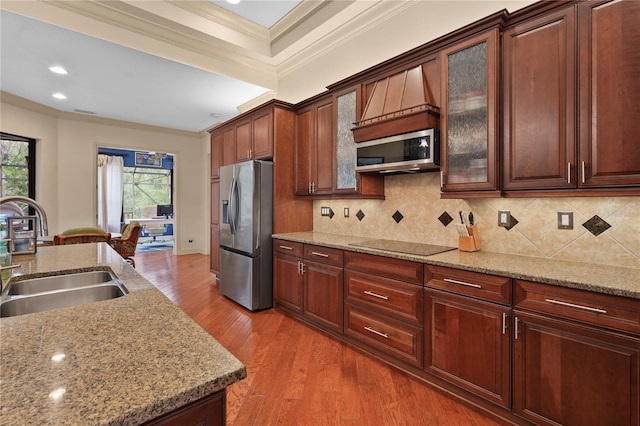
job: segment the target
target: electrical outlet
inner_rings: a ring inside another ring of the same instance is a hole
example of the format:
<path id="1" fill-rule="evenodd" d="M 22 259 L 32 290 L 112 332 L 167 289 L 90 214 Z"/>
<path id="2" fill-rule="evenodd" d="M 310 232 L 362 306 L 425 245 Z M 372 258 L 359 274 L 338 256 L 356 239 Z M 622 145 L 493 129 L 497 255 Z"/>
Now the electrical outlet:
<path id="1" fill-rule="evenodd" d="M 560 229 L 569 230 L 573 229 L 573 212 L 558 212 L 557 215 L 557 228 Z"/>
<path id="2" fill-rule="evenodd" d="M 349 216 L 349 207 L 344 207 L 343 211 L 345 219 L 346 218 L 350 217 Z"/>
<path id="3" fill-rule="evenodd" d="M 498 214 L 498 226 L 505 227 L 505 228 L 509 227 L 511 222 L 511 218 L 510 211 L 499 211 Z"/>

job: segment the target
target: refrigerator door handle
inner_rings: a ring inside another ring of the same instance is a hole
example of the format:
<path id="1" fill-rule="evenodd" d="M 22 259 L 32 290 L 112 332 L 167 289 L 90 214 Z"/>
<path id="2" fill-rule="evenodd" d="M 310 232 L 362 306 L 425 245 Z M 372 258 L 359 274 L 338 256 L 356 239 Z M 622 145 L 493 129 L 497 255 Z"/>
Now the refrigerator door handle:
<path id="1" fill-rule="evenodd" d="M 237 207 L 237 201 L 235 197 L 235 191 L 236 181 L 234 177 L 232 180 L 229 191 L 229 207 L 228 216 L 231 235 L 236 235 L 236 228 L 235 219 Z"/>

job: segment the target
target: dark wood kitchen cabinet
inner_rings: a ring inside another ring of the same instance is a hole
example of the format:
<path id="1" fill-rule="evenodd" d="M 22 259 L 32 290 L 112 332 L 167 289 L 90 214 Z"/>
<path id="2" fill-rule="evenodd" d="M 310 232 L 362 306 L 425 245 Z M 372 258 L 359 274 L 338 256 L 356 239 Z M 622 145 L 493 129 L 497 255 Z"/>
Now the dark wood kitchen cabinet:
<path id="1" fill-rule="evenodd" d="M 148 422 L 144 423 L 143 426 L 205 426 L 224 426 L 226 423 L 226 388 L 213 394 L 203 398 Z"/>
<path id="2" fill-rule="evenodd" d="M 296 196 L 322 196 L 329 195 L 333 192 L 334 180 L 334 165 L 333 122 L 334 118 L 332 96 L 325 96 L 298 110 L 296 116 L 296 129 L 295 160 L 296 164 L 295 191 Z"/>
<path id="3" fill-rule="evenodd" d="M 579 28 L 578 34 L 579 50 L 579 133 L 580 149 L 576 175 L 580 188 L 621 187 L 640 186 L 640 144 L 637 139 L 640 132 L 640 61 L 640 1 L 588 1 L 578 4 Z"/>
<path id="4" fill-rule="evenodd" d="M 494 197 L 499 196 L 499 126 L 499 89 L 498 84 L 500 80 L 499 30 L 496 28 L 472 37 L 441 51 L 441 86 L 442 90 L 441 123 L 441 181 L 443 198 L 457 198 Z"/>
<path id="5" fill-rule="evenodd" d="M 639 425 L 640 385 L 640 304 L 637 300 L 517 280 L 515 284 L 514 323 L 514 413 L 537 424 L 549 425 L 566 424 L 598 424 Z"/>
<path id="6" fill-rule="evenodd" d="M 219 179 L 212 179 L 210 183 L 211 195 L 211 205 L 212 207 L 210 213 L 210 270 L 216 274 L 218 274 L 220 270 L 219 243 L 219 222 L 220 218 L 218 205 L 220 201 L 220 183 Z"/>
<path id="7" fill-rule="evenodd" d="M 503 186 L 504 190 L 535 188 L 575 188 L 576 133 L 575 128 L 576 37 L 575 32 L 576 10 L 572 7 L 516 26 L 505 31 L 503 38 L 503 95 L 504 103 Z"/>
<path id="8" fill-rule="evenodd" d="M 640 60 L 640 3 L 620 1 L 586 1 L 510 28 L 504 32 L 504 102 L 503 187 L 507 196 L 569 195 L 601 195 L 633 193 L 640 183 L 640 146 L 637 142 L 637 135 L 640 131 L 640 105 L 634 101 L 640 94 L 640 79 L 637 74 Z"/>
<path id="9" fill-rule="evenodd" d="M 345 322 L 344 329 L 345 335 L 353 339 L 360 346 L 377 350 L 384 356 L 420 368 L 423 361 L 422 343 L 423 327 L 422 287 L 423 265 L 418 263 L 366 254 L 345 252 Z"/>
<path id="10" fill-rule="evenodd" d="M 301 315 L 306 321 L 321 328 L 342 334 L 343 300 L 342 250 L 328 248 L 275 239 L 274 244 L 274 296 L 276 306 Z"/>
<path id="11" fill-rule="evenodd" d="M 273 243 L 274 253 L 274 301 L 276 307 L 283 307 L 290 311 L 297 313 L 302 314 L 303 310 L 303 286 L 300 272 L 303 253 L 303 244 L 299 243 L 274 239 Z"/>
<path id="12" fill-rule="evenodd" d="M 508 324 L 511 319 L 511 280 L 507 278 L 434 266 L 428 266 L 425 275 L 425 328 L 424 369 L 428 372 L 507 409 L 511 408 L 511 355 L 511 344 Z"/>
<path id="13" fill-rule="evenodd" d="M 222 143 L 222 149 L 221 160 L 220 166 L 228 165 L 235 163 L 235 129 L 233 125 L 228 125 L 218 131 L 221 133 Z"/>

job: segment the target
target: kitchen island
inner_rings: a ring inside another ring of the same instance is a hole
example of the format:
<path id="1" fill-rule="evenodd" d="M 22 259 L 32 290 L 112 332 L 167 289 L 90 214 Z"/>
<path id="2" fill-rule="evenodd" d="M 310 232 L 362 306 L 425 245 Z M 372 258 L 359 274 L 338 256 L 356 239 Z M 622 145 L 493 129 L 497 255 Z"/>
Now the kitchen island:
<path id="1" fill-rule="evenodd" d="M 37 254 L 14 256 L 14 263 L 21 265 L 13 273 L 31 277 L 96 270 L 112 270 L 122 281 L 130 294 L 111 300 L 43 312 L 0 319 L 1 394 L 0 409 L 0 424 L 76 425 L 140 424 L 153 420 L 212 395 L 221 395 L 221 415 L 224 422 L 225 387 L 246 377 L 246 370 L 243 364 L 139 274 L 105 243 L 42 247 Z"/>

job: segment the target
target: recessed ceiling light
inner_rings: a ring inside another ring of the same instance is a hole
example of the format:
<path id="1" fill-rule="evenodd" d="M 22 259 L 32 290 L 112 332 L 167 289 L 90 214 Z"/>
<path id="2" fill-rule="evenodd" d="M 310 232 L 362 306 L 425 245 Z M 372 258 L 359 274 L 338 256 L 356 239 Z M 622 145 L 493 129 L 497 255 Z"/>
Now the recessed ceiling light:
<path id="1" fill-rule="evenodd" d="M 51 66 L 53 67 L 49 67 L 49 70 L 57 74 L 65 75 L 68 74 L 68 71 L 64 68 L 60 66 Z"/>
<path id="2" fill-rule="evenodd" d="M 239 0 L 226 0 L 228 3 L 233 4 L 237 4 L 241 1 Z"/>
<path id="3" fill-rule="evenodd" d="M 67 99 L 67 96 L 61 93 L 54 93 L 52 96 L 57 99 L 63 100 Z"/>

